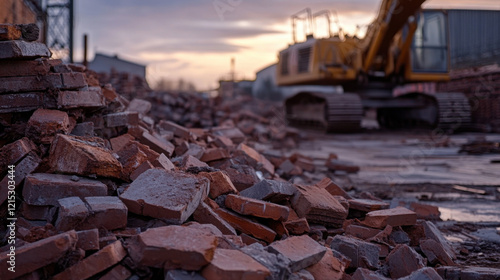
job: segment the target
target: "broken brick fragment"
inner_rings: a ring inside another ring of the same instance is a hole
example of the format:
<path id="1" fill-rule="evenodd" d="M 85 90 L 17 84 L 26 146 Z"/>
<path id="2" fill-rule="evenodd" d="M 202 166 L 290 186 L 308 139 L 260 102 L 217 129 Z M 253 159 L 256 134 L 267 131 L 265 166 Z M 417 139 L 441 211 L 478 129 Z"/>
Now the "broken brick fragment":
<path id="1" fill-rule="evenodd" d="M 204 278 L 208 280 L 217 280 L 221 279 L 230 280 L 247 279 L 264 280 L 270 275 L 270 271 L 265 267 L 247 255 L 237 250 L 217 249 L 214 254 L 212 262 L 203 269 L 201 273 Z"/>
<path id="2" fill-rule="evenodd" d="M 142 265 L 160 268 L 164 268 L 167 270 L 173 269 L 198 270 L 212 261 L 217 244 L 217 237 L 202 230 L 190 227 L 174 226 L 164 226 L 166 227 L 151 228 L 137 236 L 137 240 L 131 246 L 131 256 L 133 260 Z"/>
<path id="3" fill-rule="evenodd" d="M 331 246 L 332 249 L 341 253 L 347 257 L 351 259 L 350 268 L 356 268 L 361 267 L 371 269 L 377 269 L 379 265 L 378 263 L 379 257 L 379 248 L 374 244 L 350 237 L 337 235 L 332 239 Z"/>
<path id="4" fill-rule="evenodd" d="M 296 272 L 300 270 L 308 267 L 317 263 L 322 259 L 326 252 L 326 248 L 322 246 L 307 235 L 300 236 L 296 236 L 290 237 L 284 240 L 274 242 L 267 247 L 270 252 L 279 253 L 283 255 L 291 261 L 290 266 L 291 272 Z"/>
<path id="5" fill-rule="evenodd" d="M 224 194 L 233 193 L 238 193 L 238 192 L 228 176 L 224 172 L 219 171 L 209 173 L 203 172 L 198 174 L 210 180 L 210 190 L 209 194 L 210 198 L 214 199 L 219 196 Z"/>
<path id="6" fill-rule="evenodd" d="M 295 187 L 291 183 L 287 182 L 282 182 L 271 180 L 265 179 L 256 184 L 251 187 L 244 190 L 240 192 L 241 195 L 247 197 L 261 200 L 274 202 L 279 203 L 286 200 L 294 195 L 295 191 Z"/>
<path id="7" fill-rule="evenodd" d="M 312 274 L 315 280 L 323 280 L 338 279 L 342 279 L 344 272 L 346 268 L 344 264 L 340 261 L 333 255 L 332 250 L 327 248 L 326 252 L 323 257 L 319 262 L 308 267 L 305 269 Z"/>
<path id="8" fill-rule="evenodd" d="M 226 221 L 233 227 L 237 230 L 241 232 L 245 233 L 257 238 L 265 241 L 270 242 L 274 241 L 276 234 L 274 231 L 267 227 L 237 214 L 224 209 L 219 208 L 215 210 L 215 211 L 220 217 Z"/>
<path id="9" fill-rule="evenodd" d="M 200 179 L 192 175 L 181 173 L 175 173 L 160 169 L 150 169 L 143 173 L 120 195 L 120 199 L 124 202 L 130 212 L 141 215 L 157 218 L 164 219 L 173 223 L 180 224 L 186 221 L 193 213 L 206 196 L 209 187 L 209 183 L 207 179 Z"/>
<path id="10" fill-rule="evenodd" d="M 224 234 L 232 235 L 236 235 L 235 229 L 228 223 L 224 220 L 211 208 L 204 202 L 201 202 L 193 214 L 194 220 L 202 224 L 211 224 L 215 226 Z"/>
<path id="11" fill-rule="evenodd" d="M 66 175 L 37 173 L 26 176 L 22 194 L 25 201 L 30 205 L 47 206 L 56 206 L 59 199 L 63 198 L 76 196 L 82 198 L 90 196 L 103 196 L 107 195 L 107 186 L 99 181 L 83 178 L 78 178 L 78 181 L 74 181 L 72 176 Z"/>
<path id="12" fill-rule="evenodd" d="M 15 272 L 9 271 L 7 261 L 11 258 L 6 254 L 2 254 L 0 257 L 0 279 L 13 279 L 34 271 L 41 268 L 58 261 L 65 257 L 67 252 L 74 250 L 77 242 L 77 233 L 72 230 L 31 243 L 18 247 L 15 252 L 16 267 Z"/>
<path id="13" fill-rule="evenodd" d="M 87 257 L 81 261 L 58 274 L 53 277 L 54 280 L 59 280 L 74 279 L 77 274 L 79 279 L 86 279 L 99 273 L 111 267 L 121 261 L 127 254 L 127 252 L 120 241 L 116 241 L 97 252 Z"/>
<path id="14" fill-rule="evenodd" d="M 393 226 L 408 226 L 415 225 L 417 217 L 415 212 L 412 211 L 403 207 L 397 207 L 391 209 L 381 210 L 369 212 L 366 217 L 362 224 L 374 228 L 384 228 L 388 225 Z"/>
<path id="15" fill-rule="evenodd" d="M 70 131 L 70 121 L 67 113 L 60 111 L 56 110 L 38 109 L 33 114 L 29 120 L 27 125 L 25 135 L 36 142 L 40 142 L 44 144 L 50 144 L 53 140 L 56 134 L 60 133 L 64 134 L 68 134 Z"/>
<path id="16" fill-rule="evenodd" d="M 341 227 L 349 212 L 329 193 L 324 189 L 320 188 L 317 186 L 303 186 L 297 185 L 296 187 L 297 191 L 291 201 L 293 207 L 299 217 L 305 217 L 310 222 L 332 227 Z"/>
<path id="17" fill-rule="evenodd" d="M 235 195 L 231 194 L 226 197 L 225 202 L 225 206 L 240 214 L 276 220 L 287 220 L 289 213 L 289 208 L 285 206 L 280 205 L 263 201 Z"/>
<path id="18" fill-rule="evenodd" d="M 392 278 L 399 278 L 407 276 L 425 266 L 424 258 L 418 254 L 415 250 L 408 246 L 403 244 L 399 244 L 389 254 L 386 259 L 386 263 L 389 273 Z"/>
<path id="19" fill-rule="evenodd" d="M 49 163 L 51 167 L 55 172 L 80 175 L 84 176 L 93 175 L 115 178 L 119 179 L 123 177 L 122 172 L 122 166 L 119 161 L 115 158 L 105 146 L 103 142 L 100 138 L 81 137 L 58 134 L 51 146 L 49 159 Z"/>

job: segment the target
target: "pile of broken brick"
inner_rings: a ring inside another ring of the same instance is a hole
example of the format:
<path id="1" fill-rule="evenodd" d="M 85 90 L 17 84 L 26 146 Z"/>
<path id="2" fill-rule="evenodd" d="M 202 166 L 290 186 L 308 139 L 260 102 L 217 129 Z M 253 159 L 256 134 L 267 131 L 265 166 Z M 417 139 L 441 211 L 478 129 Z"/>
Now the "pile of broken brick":
<path id="1" fill-rule="evenodd" d="M 414 211 L 401 207 L 389 208 L 389 204 L 375 198 L 367 199 L 354 198 L 328 178 L 309 186 L 296 185 L 282 179 L 277 171 L 292 165 L 304 170 L 315 168 L 309 158 L 298 155 L 287 158 L 265 156 L 250 145 L 245 135 L 237 126 L 228 124 L 208 129 L 189 129 L 167 120 L 156 122 L 147 115 L 152 105 L 145 100 L 135 99 L 129 102 L 108 86 L 103 87 L 81 66 L 63 64 L 58 60 L 49 60 L 50 53 L 44 44 L 23 40 L 23 26 L 0 25 L 0 106 L 3 142 L 0 151 L 0 172 L 4 178 L 0 184 L 1 217 L 6 217 L 8 166 L 15 165 L 16 205 L 16 272 L 8 271 L 7 219 L 2 218 L 2 245 L 0 259 L 0 279 L 242 279 L 383 279 L 390 278 L 413 279 L 498 279 L 498 269 L 455 266 L 453 250 L 433 223 L 419 218 L 428 216 L 428 209 L 411 206 Z"/>

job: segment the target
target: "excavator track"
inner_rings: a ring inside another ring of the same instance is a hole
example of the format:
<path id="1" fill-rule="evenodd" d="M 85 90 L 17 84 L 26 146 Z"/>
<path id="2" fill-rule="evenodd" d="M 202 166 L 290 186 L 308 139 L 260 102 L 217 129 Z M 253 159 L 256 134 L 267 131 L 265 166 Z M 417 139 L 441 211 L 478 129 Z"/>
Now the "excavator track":
<path id="1" fill-rule="evenodd" d="M 287 121 L 291 125 L 295 126 L 313 128 L 323 130 L 329 132 L 355 132 L 361 130 L 361 123 L 363 116 L 363 108 L 360 97 L 356 94 L 328 94 L 309 92 L 302 92 L 286 100 L 285 104 Z"/>
<path id="2" fill-rule="evenodd" d="M 435 98 L 438 111 L 438 114 L 436 122 L 436 128 L 440 129 L 447 133 L 452 133 L 455 131 L 466 128 L 471 124 L 471 109 L 468 98 L 462 93 L 436 93 L 433 97 Z"/>

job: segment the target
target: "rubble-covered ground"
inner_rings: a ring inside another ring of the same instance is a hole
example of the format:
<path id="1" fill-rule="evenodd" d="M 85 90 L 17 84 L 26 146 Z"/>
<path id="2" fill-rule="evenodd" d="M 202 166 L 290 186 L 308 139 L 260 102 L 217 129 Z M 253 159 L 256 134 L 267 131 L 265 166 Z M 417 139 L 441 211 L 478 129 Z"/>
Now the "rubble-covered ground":
<path id="1" fill-rule="evenodd" d="M 500 221 L 496 156 L 460 154 L 461 146 L 479 138 L 475 133 L 435 138 L 430 131 L 381 133 L 368 132 L 354 135 L 327 135 L 286 127 L 280 106 L 244 97 L 229 100 L 209 99 L 194 95 L 150 92 L 140 80 L 115 86 L 127 92 L 127 98 L 93 73 L 78 65 L 67 65 L 52 59 L 46 46 L 34 42 L 24 26 L 2 25 L 0 36 L 0 192 L 1 232 L 0 279 L 354 279 L 500 279 L 498 229 Z M 141 86 L 141 98 L 131 98 L 135 86 Z M 497 141 L 497 135 L 486 135 L 486 140 Z"/>

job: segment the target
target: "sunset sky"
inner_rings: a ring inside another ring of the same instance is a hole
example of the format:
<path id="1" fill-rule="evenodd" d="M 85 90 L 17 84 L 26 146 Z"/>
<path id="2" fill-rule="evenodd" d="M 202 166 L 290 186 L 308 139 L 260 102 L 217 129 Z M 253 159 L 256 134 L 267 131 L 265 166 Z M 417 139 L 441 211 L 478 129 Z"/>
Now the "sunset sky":
<path id="1" fill-rule="evenodd" d="M 338 12 L 340 24 L 348 33 L 354 32 L 357 25 L 365 25 L 371 22 L 382 0 L 332 0 L 328 1 L 302 0 L 143 0 L 86 0 L 75 2 L 76 27 L 75 40 L 75 57 L 77 61 L 82 59 L 82 37 L 85 32 L 89 35 L 90 59 L 97 52 L 112 55 L 117 54 L 122 58 L 147 65 L 149 85 L 154 85 L 162 76 L 175 81 L 182 77 L 193 82 L 200 89 L 216 88 L 218 78 L 229 73 L 231 56 L 235 58 L 237 77 L 251 79 L 255 78 L 255 72 L 277 61 L 277 52 L 292 42 L 290 16 L 309 6 L 314 12 L 326 9 Z M 423 6 L 429 8 L 445 8 L 500 9 L 500 0 L 430 0 Z"/>

